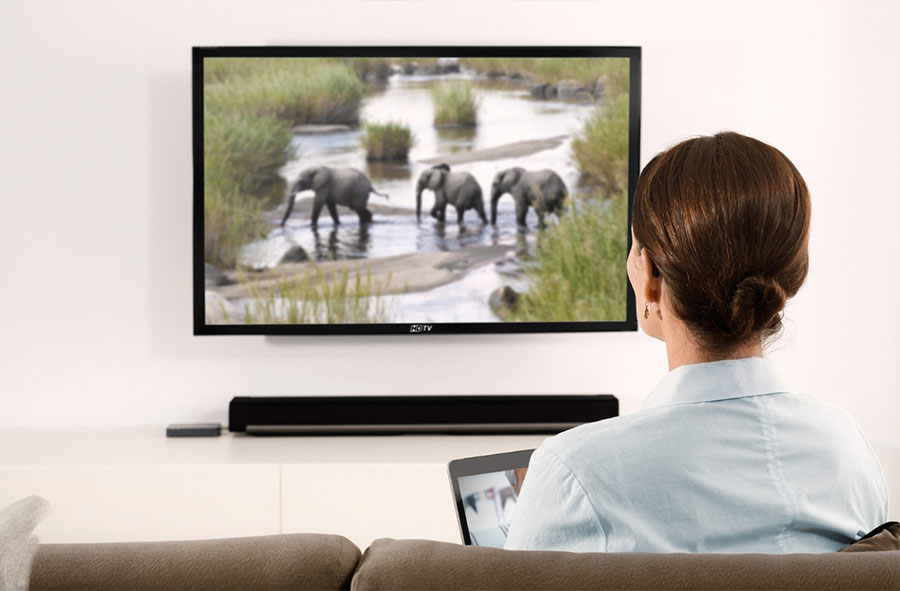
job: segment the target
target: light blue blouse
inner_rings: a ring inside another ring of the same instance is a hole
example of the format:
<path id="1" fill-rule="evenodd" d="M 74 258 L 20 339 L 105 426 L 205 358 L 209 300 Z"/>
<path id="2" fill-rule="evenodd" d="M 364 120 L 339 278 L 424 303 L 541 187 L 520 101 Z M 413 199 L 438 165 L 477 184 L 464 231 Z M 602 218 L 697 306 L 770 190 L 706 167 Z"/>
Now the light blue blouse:
<path id="1" fill-rule="evenodd" d="M 839 550 L 887 520 L 888 494 L 882 467 L 860 429 L 845 412 L 808 395 L 790 394 L 770 361 L 758 357 L 681 366 L 670 372 L 648 396 L 640 412 L 584 425 L 547 439 L 533 454 L 512 520 L 505 548 L 582 551 L 819 553 Z"/>

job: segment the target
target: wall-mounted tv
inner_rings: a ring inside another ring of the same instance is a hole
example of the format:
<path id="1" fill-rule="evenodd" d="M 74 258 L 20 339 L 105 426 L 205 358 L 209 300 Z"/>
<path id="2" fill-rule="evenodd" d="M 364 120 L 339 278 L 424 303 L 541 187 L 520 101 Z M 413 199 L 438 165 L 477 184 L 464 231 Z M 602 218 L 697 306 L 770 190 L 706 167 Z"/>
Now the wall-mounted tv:
<path id="1" fill-rule="evenodd" d="M 637 47 L 197 47 L 193 49 L 194 223 L 194 334 L 248 334 L 489 333 L 636 330 L 635 305 L 624 268 L 630 243 L 631 200 L 639 170 L 641 50 Z"/>

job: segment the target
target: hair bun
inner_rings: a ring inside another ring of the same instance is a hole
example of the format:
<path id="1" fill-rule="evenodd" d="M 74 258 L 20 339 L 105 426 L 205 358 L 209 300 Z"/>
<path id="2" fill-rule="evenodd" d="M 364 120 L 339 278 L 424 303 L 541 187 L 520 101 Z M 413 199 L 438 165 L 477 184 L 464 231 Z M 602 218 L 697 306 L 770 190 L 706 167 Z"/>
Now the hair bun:
<path id="1" fill-rule="evenodd" d="M 775 328 L 782 321 L 779 313 L 784 307 L 787 299 L 787 295 L 780 283 L 770 277 L 759 275 L 751 275 L 746 277 L 737 285 L 730 302 L 731 319 L 730 324 L 732 334 L 738 338 L 747 337 L 757 332 Z"/>

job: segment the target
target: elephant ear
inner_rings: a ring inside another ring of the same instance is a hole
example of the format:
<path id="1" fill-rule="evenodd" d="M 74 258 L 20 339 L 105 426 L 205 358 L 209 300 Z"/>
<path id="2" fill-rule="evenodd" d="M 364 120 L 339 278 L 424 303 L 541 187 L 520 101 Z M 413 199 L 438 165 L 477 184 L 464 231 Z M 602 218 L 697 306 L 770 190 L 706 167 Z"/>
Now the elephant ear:
<path id="1" fill-rule="evenodd" d="M 503 173 L 502 184 L 503 187 L 508 189 L 514 186 L 518 183 L 521 176 L 524 171 L 525 170 L 521 168 L 518 167 L 509 169 Z"/>
<path id="2" fill-rule="evenodd" d="M 311 187 L 315 192 L 327 186 L 331 182 L 332 176 L 332 171 L 326 167 L 320 167 L 314 170 L 311 180 Z"/>
<path id="3" fill-rule="evenodd" d="M 447 173 L 445 169 L 438 167 L 433 167 L 429 172 L 427 187 L 433 191 L 441 187 L 445 181 Z"/>

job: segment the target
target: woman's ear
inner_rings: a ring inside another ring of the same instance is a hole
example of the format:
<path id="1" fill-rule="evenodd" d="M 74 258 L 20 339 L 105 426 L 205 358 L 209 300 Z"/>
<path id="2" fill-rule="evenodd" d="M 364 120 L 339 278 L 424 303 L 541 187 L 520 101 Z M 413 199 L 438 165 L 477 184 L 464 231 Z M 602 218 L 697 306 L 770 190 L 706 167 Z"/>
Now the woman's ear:
<path id="1" fill-rule="evenodd" d="M 660 272 L 645 247 L 639 250 L 643 265 L 642 269 L 644 281 L 644 299 L 649 302 L 659 304 L 661 297 L 661 285 L 662 281 Z"/>

